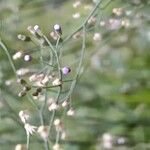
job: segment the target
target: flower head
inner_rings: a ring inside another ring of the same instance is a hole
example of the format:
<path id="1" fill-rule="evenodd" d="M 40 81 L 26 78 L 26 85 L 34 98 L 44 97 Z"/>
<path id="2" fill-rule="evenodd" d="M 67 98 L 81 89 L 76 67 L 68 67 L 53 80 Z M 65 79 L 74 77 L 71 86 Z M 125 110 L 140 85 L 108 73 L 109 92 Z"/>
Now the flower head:
<path id="1" fill-rule="evenodd" d="M 62 72 L 64 75 L 68 75 L 70 73 L 71 69 L 68 67 L 64 67 L 62 68 Z"/>
<path id="2" fill-rule="evenodd" d="M 55 32 L 58 34 L 62 34 L 62 30 L 60 25 L 59 24 L 55 24 L 54 27 Z"/>
<path id="3" fill-rule="evenodd" d="M 27 149 L 24 145 L 20 144 L 18 144 L 15 146 L 15 150 L 27 150 Z"/>
<path id="4" fill-rule="evenodd" d="M 61 80 L 58 78 L 56 78 L 52 83 L 53 86 L 57 86 L 61 85 Z"/>
<path id="5" fill-rule="evenodd" d="M 22 122 L 25 124 L 26 122 L 30 117 L 30 116 L 27 110 L 23 110 L 25 111 L 21 110 L 19 113 L 19 116 Z"/>
<path id="6" fill-rule="evenodd" d="M 43 126 L 43 125 L 39 127 L 37 131 L 44 140 L 47 140 L 49 135 L 48 128 L 47 126 Z"/>
<path id="7" fill-rule="evenodd" d="M 31 124 L 26 123 L 24 126 L 24 127 L 28 136 L 30 133 L 31 135 L 35 132 L 36 132 L 37 127 L 35 126 L 29 125 Z"/>

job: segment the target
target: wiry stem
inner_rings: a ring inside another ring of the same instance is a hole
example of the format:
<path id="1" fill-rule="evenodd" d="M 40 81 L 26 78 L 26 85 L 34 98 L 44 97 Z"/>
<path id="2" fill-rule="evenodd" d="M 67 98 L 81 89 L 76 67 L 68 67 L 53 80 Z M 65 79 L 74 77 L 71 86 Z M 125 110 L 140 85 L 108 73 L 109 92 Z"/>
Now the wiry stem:
<path id="1" fill-rule="evenodd" d="M 8 58 L 10 64 L 14 73 L 15 73 L 15 74 L 18 79 L 18 75 L 16 73 L 16 69 L 12 59 L 7 48 L 3 42 L 2 42 L 0 38 L 0 45 L 6 54 Z"/>

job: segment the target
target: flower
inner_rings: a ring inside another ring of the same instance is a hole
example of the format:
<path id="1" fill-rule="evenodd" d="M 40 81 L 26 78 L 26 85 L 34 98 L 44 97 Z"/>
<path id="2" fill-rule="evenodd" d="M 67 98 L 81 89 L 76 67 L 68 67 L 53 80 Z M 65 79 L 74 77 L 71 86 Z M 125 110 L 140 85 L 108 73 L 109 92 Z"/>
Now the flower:
<path id="1" fill-rule="evenodd" d="M 27 110 L 23 110 L 25 111 L 21 110 L 19 113 L 19 116 L 22 122 L 25 124 L 26 122 L 30 117 L 30 116 Z"/>
<path id="2" fill-rule="evenodd" d="M 28 54 L 24 56 L 24 61 L 26 61 L 27 62 L 32 60 L 32 59 L 31 55 L 28 55 Z"/>
<path id="3" fill-rule="evenodd" d="M 52 83 L 53 86 L 57 86 L 61 85 L 61 80 L 58 78 L 56 78 Z"/>
<path id="4" fill-rule="evenodd" d="M 36 132 L 37 127 L 35 126 L 29 125 L 31 124 L 26 123 L 24 126 L 24 127 L 28 136 L 30 133 L 31 135 L 35 132 Z"/>
<path id="5" fill-rule="evenodd" d="M 94 25 L 95 25 L 97 20 L 96 17 L 93 16 L 92 15 L 88 21 L 88 24 L 93 26 Z"/>
<path id="6" fill-rule="evenodd" d="M 62 30 L 60 25 L 59 24 L 55 24 L 53 28 L 54 28 L 55 32 L 58 34 L 62 34 Z"/>
<path id="7" fill-rule="evenodd" d="M 54 102 L 52 103 L 51 104 L 48 109 L 49 109 L 49 111 L 55 110 L 58 109 L 59 106 L 57 106 L 59 105 Z"/>
<path id="8" fill-rule="evenodd" d="M 18 144 L 15 146 L 15 150 L 27 150 L 27 149 L 24 145 L 20 144 Z"/>
<path id="9" fill-rule="evenodd" d="M 43 126 L 43 125 L 39 127 L 37 131 L 44 140 L 47 140 L 49 135 L 48 127 L 47 126 Z"/>
<path id="10" fill-rule="evenodd" d="M 65 100 L 64 102 L 63 100 L 62 107 L 65 107 L 69 104 L 67 100 Z"/>
<path id="11" fill-rule="evenodd" d="M 18 59 L 22 57 L 22 52 L 19 51 L 17 52 L 13 55 L 13 60 L 14 60 Z"/>
<path id="12" fill-rule="evenodd" d="M 121 8 L 113 8 L 112 12 L 116 15 L 119 16 L 121 16 L 123 12 L 123 9 Z"/>
<path id="13" fill-rule="evenodd" d="M 54 144 L 53 146 L 53 150 L 60 150 L 60 145 L 58 144 Z"/>
<path id="14" fill-rule="evenodd" d="M 76 13 L 71 16 L 75 19 L 81 18 L 80 17 L 80 13 Z"/>
<path id="15" fill-rule="evenodd" d="M 72 108 L 70 108 L 67 112 L 68 117 L 69 116 L 73 116 L 75 113 L 74 109 Z"/>
<path id="16" fill-rule="evenodd" d="M 77 1 L 73 3 L 73 7 L 76 8 L 80 6 L 81 5 L 81 1 L 77 0 L 79 1 Z"/>
<path id="17" fill-rule="evenodd" d="M 112 149 L 113 145 L 113 138 L 111 134 L 109 133 L 104 133 L 102 137 L 103 147 L 106 149 Z"/>
<path id="18" fill-rule="evenodd" d="M 99 33 L 94 33 L 93 40 L 96 41 L 100 41 L 101 39 L 101 34 Z"/>
<path id="19" fill-rule="evenodd" d="M 61 122 L 60 119 L 59 120 L 58 118 L 54 120 L 54 124 L 55 126 L 59 126 Z"/>
<path id="20" fill-rule="evenodd" d="M 64 67 L 61 69 L 63 74 L 66 75 L 70 73 L 71 69 L 68 67 Z"/>

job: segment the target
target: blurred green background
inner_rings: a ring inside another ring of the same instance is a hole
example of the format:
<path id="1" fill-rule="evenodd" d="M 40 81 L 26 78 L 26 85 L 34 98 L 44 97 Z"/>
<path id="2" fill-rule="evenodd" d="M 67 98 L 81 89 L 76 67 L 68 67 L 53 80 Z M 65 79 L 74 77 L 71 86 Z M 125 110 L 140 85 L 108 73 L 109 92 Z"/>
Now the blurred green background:
<path id="1" fill-rule="evenodd" d="M 72 96 L 72 104 L 75 109 L 75 116 L 71 117 L 64 116 L 63 118 L 68 139 L 60 141 L 64 150 L 99 150 L 103 149 L 103 138 L 104 133 L 108 133 L 114 137 L 113 146 L 113 150 L 146 150 L 150 149 L 150 43 L 150 2 L 147 0 L 113 0 L 104 10 L 98 10 L 97 21 L 95 25 L 88 28 L 86 35 L 86 51 L 82 68 L 82 73 Z M 86 0 L 82 0 L 80 6 L 76 8 L 73 7 L 74 0 L 0 0 L 0 37 L 7 47 L 11 55 L 18 51 L 31 54 L 34 59 L 30 62 L 25 62 L 21 59 L 15 61 L 16 68 L 41 69 L 39 58 L 39 47 L 30 42 L 22 42 L 17 39 L 18 34 L 30 35 L 27 30 L 27 26 L 38 24 L 50 40 L 50 33 L 53 29 L 54 24 L 59 23 L 62 27 L 63 33 L 62 40 L 69 35 L 79 27 L 94 7 L 96 1 Z M 18 94 L 20 87 L 14 83 L 15 77 L 13 73 L 7 57 L 0 46 L 0 137 L 0 150 L 11 150 L 15 149 L 15 145 L 19 143 L 26 144 L 26 135 L 23 126 L 20 122 L 18 114 L 19 110 L 29 109 L 32 113 L 33 118 L 32 123 L 37 126 L 40 125 L 38 115 L 34 109 L 27 100 L 27 97 L 23 98 L 18 98 Z M 62 53 L 61 62 L 61 66 L 71 66 L 72 71 L 70 76 L 65 79 L 71 79 L 75 73 L 76 68 L 81 46 L 81 38 L 77 39 L 72 39 L 65 44 L 61 49 Z M 128 21 L 129 26 L 119 27 L 114 23 L 115 27 L 111 29 L 107 26 L 100 26 L 100 22 L 104 21 L 108 22 L 111 18 Z M 31 138 L 31 150 L 40 150 L 44 149 L 40 137 L 34 134 Z M 120 6 L 123 10 L 122 16 L 117 16 L 112 13 L 113 8 L 119 8 Z M 93 40 L 94 33 L 101 33 L 101 38 L 98 42 Z M 79 11 L 80 17 L 76 19 L 71 16 Z M 45 111 L 45 122 L 47 123 L 49 113 Z M 122 143 L 118 142 L 121 137 L 126 141 Z M 13 82 L 10 86 L 7 86 L 7 81 Z M 64 87 L 69 89 L 69 83 Z M 109 1 L 105 1 L 101 4 L 104 5 Z M 45 49 L 44 56 L 48 55 Z"/>

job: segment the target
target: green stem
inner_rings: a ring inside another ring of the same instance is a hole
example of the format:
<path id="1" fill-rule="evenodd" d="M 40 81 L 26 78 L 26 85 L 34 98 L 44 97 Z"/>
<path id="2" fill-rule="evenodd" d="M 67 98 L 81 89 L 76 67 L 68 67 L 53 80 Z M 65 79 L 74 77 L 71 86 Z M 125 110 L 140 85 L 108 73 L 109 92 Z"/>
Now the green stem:
<path id="1" fill-rule="evenodd" d="M 5 52 L 7 56 L 13 71 L 15 74 L 18 79 L 18 75 L 16 73 L 16 69 L 12 59 L 7 48 L 3 42 L 2 42 L 0 38 L 0 45 L 3 49 Z"/>
<path id="2" fill-rule="evenodd" d="M 27 134 L 27 145 L 26 143 L 27 147 L 27 150 L 29 150 L 30 138 L 30 134 Z"/>

